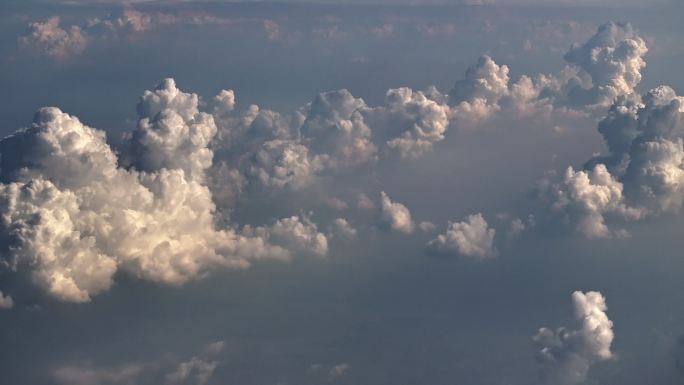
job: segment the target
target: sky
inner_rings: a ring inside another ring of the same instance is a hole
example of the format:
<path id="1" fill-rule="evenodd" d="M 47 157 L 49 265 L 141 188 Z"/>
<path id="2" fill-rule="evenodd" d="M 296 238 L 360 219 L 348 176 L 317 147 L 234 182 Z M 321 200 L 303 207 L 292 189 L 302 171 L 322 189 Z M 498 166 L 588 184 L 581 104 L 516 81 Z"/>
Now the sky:
<path id="1" fill-rule="evenodd" d="M 501 0 L 483 6 L 470 4 L 291 2 L 3 2 L 0 7 L 0 371 L 3 384 L 42 385 L 294 385 L 461 384 L 494 385 L 680 384 L 684 378 L 684 264 L 680 231 L 684 221 L 684 91 L 681 4 L 612 1 L 527 3 Z"/>

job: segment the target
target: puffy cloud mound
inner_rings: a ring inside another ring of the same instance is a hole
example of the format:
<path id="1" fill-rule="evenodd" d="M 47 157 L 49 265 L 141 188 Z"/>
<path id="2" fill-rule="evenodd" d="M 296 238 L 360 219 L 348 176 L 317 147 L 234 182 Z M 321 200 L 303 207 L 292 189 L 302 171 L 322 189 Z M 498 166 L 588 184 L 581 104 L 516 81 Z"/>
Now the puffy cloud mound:
<path id="1" fill-rule="evenodd" d="M 263 186 L 281 188 L 288 187 L 296 189 L 306 186 L 315 175 L 324 168 L 320 158 L 310 156 L 308 147 L 295 141 L 287 140 L 272 140 L 262 144 L 261 148 L 253 155 L 248 174 L 256 178 Z"/>
<path id="2" fill-rule="evenodd" d="M 629 24 L 609 22 L 601 26 L 593 37 L 583 44 L 573 45 L 565 57 L 569 65 L 558 73 L 549 75 L 541 74 L 534 76 L 523 75 L 513 82 L 509 76 L 509 68 L 505 65 L 500 65 L 487 55 L 482 56 L 477 63 L 466 70 L 465 78 L 455 83 L 448 96 L 451 125 L 461 129 L 472 129 L 493 118 L 508 119 L 528 119 L 531 124 L 544 126 L 568 120 L 572 121 L 609 105 L 621 96 L 632 94 L 641 79 L 641 71 L 645 66 L 644 57 L 648 50 L 645 42 Z"/>
<path id="3" fill-rule="evenodd" d="M 561 180 L 553 183 L 550 179 L 544 179 L 539 182 L 538 192 L 549 207 L 551 213 L 560 224 L 571 227 L 587 237 L 610 237 L 617 234 L 610 230 L 605 223 L 605 215 L 610 214 L 618 215 L 624 218 L 638 218 L 641 214 L 639 210 L 629 208 L 625 205 L 623 193 L 623 185 L 612 176 L 603 164 L 598 164 L 593 169 L 585 171 L 575 171 L 571 166 L 566 170 Z"/>
<path id="4" fill-rule="evenodd" d="M 614 338 L 613 323 L 608 317 L 606 313 L 607 308 L 604 296 L 599 292 L 590 292 L 584 293 L 577 291 L 572 294 L 575 316 L 579 324 L 577 330 L 569 330 L 565 328 L 560 328 L 554 331 L 547 328 L 541 328 L 538 333 L 533 339 L 539 348 L 539 360 L 543 366 L 540 378 L 540 384 L 549 385 L 572 385 L 582 383 L 586 380 L 589 369 L 593 364 L 613 358 L 611 347 Z"/>
<path id="5" fill-rule="evenodd" d="M 571 96 L 581 100 L 586 104 L 610 105 L 618 96 L 632 94 L 641 79 L 641 71 L 646 65 L 643 58 L 648 50 L 645 42 L 630 25 L 612 22 L 608 22 L 600 27 L 594 36 L 582 45 L 574 45 L 565 56 L 565 60 L 569 63 L 576 66 L 591 77 L 592 85 L 591 89 L 583 89 L 578 86 L 571 91 Z"/>
<path id="6" fill-rule="evenodd" d="M 215 227 L 213 195 L 205 183 L 205 171 L 211 164 L 212 151 L 206 147 L 216 131 L 212 116 L 198 111 L 198 96 L 179 91 L 172 80 L 167 79 L 154 90 L 145 93 L 138 107 L 141 119 L 135 131 L 130 135 L 120 160 L 107 143 L 103 132 L 84 125 L 78 119 L 55 108 L 44 108 L 38 111 L 32 125 L 0 141 L 0 209 L 3 264 L 14 270 L 27 270 L 35 283 L 54 297 L 67 301 L 84 302 L 110 287 L 115 273 L 121 271 L 160 283 L 175 285 L 203 276 L 216 267 L 245 267 L 254 258 L 289 258 L 288 247 L 299 254 L 311 247 L 315 256 L 327 253 L 326 238 L 310 223 L 300 223 L 291 217 L 275 223 L 267 238 Z"/>
<path id="7" fill-rule="evenodd" d="M 509 90 L 509 68 L 505 65 L 499 66 L 490 56 L 484 55 L 478 61 L 476 65 L 469 67 L 466 72 L 465 78 L 457 82 L 449 93 L 450 103 L 455 104 L 476 99 L 480 99 L 495 102 L 503 96 L 507 94 Z"/>
<path id="8" fill-rule="evenodd" d="M 478 259 L 490 258 L 499 255 L 494 243 L 496 231 L 488 225 L 482 214 L 469 215 L 464 222 L 450 222 L 448 226 L 445 234 L 441 234 L 436 238 L 429 242 L 427 246 L 429 251 L 440 254 L 453 254 Z"/>
<path id="9" fill-rule="evenodd" d="M 320 156 L 322 160 L 329 168 L 338 169 L 350 168 L 374 162 L 376 158 L 377 147 L 371 142 L 371 131 L 364 120 L 362 111 L 368 108 L 362 99 L 356 98 L 346 89 L 319 94 L 305 109 L 305 119 L 299 131 L 311 150 Z"/>
<path id="10" fill-rule="evenodd" d="M 418 158 L 432 148 L 433 144 L 444 139 L 449 123 L 449 106 L 444 102 L 431 99 L 424 93 L 420 91 L 414 91 L 406 87 L 388 90 L 386 94 L 386 106 L 376 108 L 374 113 L 382 122 L 382 127 L 386 127 L 393 132 L 398 131 L 398 136 L 387 141 L 387 146 L 391 149 L 396 150 L 402 158 Z"/>
<path id="11" fill-rule="evenodd" d="M 153 171 L 163 169 L 181 169 L 187 175 L 197 180 L 204 180 L 204 171 L 212 165 L 213 153 L 208 147 L 217 132 L 216 126 L 212 115 L 198 111 L 198 95 L 185 93 L 178 89 L 173 79 L 165 79 L 154 90 L 145 92 L 137 106 L 139 120 L 137 128 L 132 132 L 126 154 L 131 166 L 142 171 Z"/>
<path id="12" fill-rule="evenodd" d="M 604 237 L 616 234 L 605 224 L 605 216 L 615 216 L 620 219 L 634 220 L 680 210 L 684 202 L 684 171 L 682 167 L 684 160 L 684 98 L 677 96 L 670 87 L 662 86 L 648 92 L 643 98 L 637 96 L 621 97 L 612 106 L 607 115 L 599 124 L 599 132 L 604 136 L 610 154 L 595 157 L 585 164 L 586 170 L 578 171 L 569 168 L 560 182 L 548 177 L 539 182 L 539 191 L 554 215 L 562 223 L 572 225 L 584 235 Z"/>
<path id="13" fill-rule="evenodd" d="M 277 220 L 269 226 L 264 226 L 253 228 L 249 227 L 245 227 L 242 232 L 245 235 L 263 239 L 274 245 L 280 246 L 294 254 L 317 256 L 323 256 L 327 254 L 328 250 L 328 242 L 326 236 L 318 231 L 316 224 L 312 222 L 306 217 L 294 216 Z"/>
<path id="14" fill-rule="evenodd" d="M 57 60 L 67 60 L 82 53 L 88 45 L 88 37 L 84 30 L 74 24 L 65 30 L 60 27 L 60 17 L 52 17 L 44 21 L 40 21 L 29 23 L 27 34 L 19 38 L 19 43 L 21 47 L 39 52 Z"/>
<path id="15" fill-rule="evenodd" d="M 407 234 L 413 233 L 415 227 L 415 223 L 412 219 L 409 209 L 401 203 L 391 201 L 387 194 L 383 191 L 380 198 L 380 213 L 378 219 L 379 226 L 389 229 L 398 231 Z"/>

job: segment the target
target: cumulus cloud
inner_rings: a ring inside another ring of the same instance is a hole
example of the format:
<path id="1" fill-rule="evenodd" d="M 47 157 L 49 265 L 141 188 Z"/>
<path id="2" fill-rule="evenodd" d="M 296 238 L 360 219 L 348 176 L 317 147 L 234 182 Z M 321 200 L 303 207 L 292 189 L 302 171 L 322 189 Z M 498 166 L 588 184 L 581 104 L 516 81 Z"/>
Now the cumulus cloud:
<path id="1" fill-rule="evenodd" d="M 343 218 L 337 218 L 332 221 L 328 233 L 328 237 L 332 239 L 338 240 L 353 240 L 357 238 L 358 234 L 357 230 L 354 227 L 349 221 Z"/>
<path id="2" fill-rule="evenodd" d="M 73 25 L 64 29 L 60 25 L 60 17 L 52 17 L 44 21 L 29 22 L 27 34 L 19 38 L 19 43 L 21 47 L 38 52 L 55 59 L 62 60 L 66 60 L 79 55 L 84 51 L 88 43 L 88 37 L 81 27 Z"/>
<path id="3" fill-rule="evenodd" d="M 572 385 L 582 383 L 586 380 L 588 372 L 591 366 L 598 362 L 608 360 L 614 357 L 611 347 L 614 338 L 613 323 L 608 317 L 606 313 L 607 308 L 604 296 L 599 292 L 589 292 L 585 293 L 577 291 L 572 294 L 575 316 L 578 323 L 578 329 L 559 328 L 555 331 L 547 328 L 541 328 L 533 339 L 539 349 L 538 356 L 542 369 L 539 383 L 546 385 Z"/>
<path id="4" fill-rule="evenodd" d="M 605 223 L 605 215 L 612 214 L 620 217 L 638 219 L 642 213 L 638 210 L 629 208 L 625 205 L 623 193 L 623 185 L 612 176 L 603 164 L 598 164 L 593 169 L 585 171 L 575 171 L 571 166 L 566 170 L 561 180 L 557 182 L 552 182 L 548 179 L 542 179 L 538 185 L 538 191 L 542 200 L 546 202 L 554 219 L 560 224 L 573 228 L 580 233 L 588 237 L 609 237 L 622 234 L 611 231 Z"/>
<path id="5" fill-rule="evenodd" d="M 93 43 L 116 39 L 125 39 L 130 40 L 146 32 L 161 26 L 183 23 L 193 25 L 222 24 L 229 24 L 231 20 L 203 13 L 189 12 L 166 13 L 160 12 L 140 11 L 126 7 L 122 10 L 105 17 L 91 18 L 80 23 L 62 27 L 59 17 L 55 16 L 41 21 L 29 22 L 26 34 L 18 39 L 20 46 L 60 61 L 64 61 L 78 57 Z"/>
<path id="6" fill-rule="evenodd" d="M 508 66 L 498 64 L 488 55 L 482 56 L 477 63 L 467 69 L 464 79 L 457 81 L 448 96 L 450 111 L 450 125 L 462 130 L 477 128 L 492 119 L 523 119 L 536 126 L 555 126 L 564 121 L 573 122 L 608 106 L 619 97 L 632 94 L 641 79 L 641 71 L 645 66 L 644 57 L 648 50 L 645 42 L 629 24 L 623 24 L 610 22 L 601 26 L 587 42 L 573 45 L 565 56 L 568 66 L 555 74 L 523 75 L 515 81 L 511 80 Z"/>
<path id="7" fill-rule="evenodd" d="M 391 149 L 397 151 L 402 158 L 417 158 L 431 149 L 434 144 L 444 139 L 449 123 L 449 106 L 444 102 L 431 99 L 424 92 L 416 91 L 406 87 L 392 89 L 386 92 L 386 105 L 378 107 L 373 111 L 374 118 L 381 121 L 380 125 L 389 129 L 392 133 L 396 132 L 396 136 L 388 140 L 386 144 Z"/>
<path id="8" fill-rule="evenodd" d="M 123 271 L 141 278 L 172 285 L 179 285 L 189 280 L 201 277 L 217 267 L 247 267 L 251 259 L 266 258 L 288 259 L 291 250 L 298 254 L 324 255 L 327 251 L 327 242 L 324 235 L 317 232 L 314 223 L 294 217 L 277 221 L 268 229 L 236 231 L 232 225 L 221 229 L 216 227 L 212 194 L 205 182 L 205 170 L 211 166 L 212 152 L 207 146 L 216 131 L 212 116 L 198 111 L 198 97 L 178 90 L 172 80 L 167 79 L 156 88 L 144 94 L 138 106 L 139 125 L 127 139 L 121 158 L 108 146 L 103 132 L 84 125 L 78 119 L 55 108 L 44 108 L 38 111 L 32 125 L 0 141 L 1 166 L 0 171 L 0 196 L 2 251 L 4 263 L 11 271 L 28 270 L 34 282 L 52 296 L 65 301 L 85 302 L 111 286 L 115 272 Z"/>
<path id="9" fill-rule="evenodd" d="M 438 235 L 438 237 L 429 242 L 427 246 L 429 251 L 439 254 L 455 254 L 461 256 L 477 259 L 482 259 L 494 257 L 499 255 L 494 243 L 496 231 L 488 225 L 481 213 L 474 215 L 469 215 L 463 222 L 450 222 L 447 227 L 446 233 Z"/>
<path id="10" fill-rule="evenodd" d="M 305 119 L 299 131 L 311 150 L 316 153 L 329 168 L 351 168 L 374 162 L 376 158 L 377 147 L 371 142 L 371 131 L 364 119 L 362 111 L 368 108 L 363 100 L 355 97 L 345 89 L 319 94 L 304 110 Z"/>
<path id="11" fill-rule="evenodd" d="M 381 227 L 401 232 L 407 234 L 413 233 L 415 225 L 408 208 L 402 204 L 397 202 L 392 202 L 386 193 L 383 191 L 380 196 L 380 213 L 378 218 L 378 222 Z"/>
<path id="12" fill-rule="evenodd" d="M 585 166 L 586 170 L 575 171 L 570 167 L 561 180 L 548 176 L 539 183 L 541 194 L 553 214 L 561 223 L 570 224 L 585 235 L 603 237 L 615 234 L 605 223 L 607 217 L 613 216 L 623 220 L 635 220 L 679 211 L 684 201 L 682 161 L 684 161 L 684 110 L 681 106 L 684 99 L 676 94 L 670 87 L 662 86 L 652 90 L 642 97 L 634 95 L 620 98 L 613 104 L 607 115 L 599 124 L 599 131 L 603 136 L 610 152 L 590 159 Z"/>
<path id="13" fill-rule="evenodd" d="M 574 45 L 565 56 L 565 60 L 569 63 L 576 66 L 591 77 L 592 85 L 591 89 L 583 89 L 577 86 L 571 90 L 571 96 L 590 104 L 610 105 L 618 96 L 632 94 L 641 80 L 641 71 L 646 64 L 643 58 L 648 50 L 645 42 L 629 24 L 609 22 L 599 27 L 595 35 L 582 45 Z"/>
<path id="14" fill-rule="evenodd" d="M 262 226 L 254 228 L 247 226 L 242 230 L 242 234 L 248 236 L 264 240 L 274 245 L 280 246 L 290 252 L 284 255 L 287 259 L 290 253 L 301 255 L 324 256 L 328 251 L 328 242 L 326 236 L 318 231 L 317 225 L 305 216 L 294 216 L 286 218 L 279 219 L 269 226 Z"/>

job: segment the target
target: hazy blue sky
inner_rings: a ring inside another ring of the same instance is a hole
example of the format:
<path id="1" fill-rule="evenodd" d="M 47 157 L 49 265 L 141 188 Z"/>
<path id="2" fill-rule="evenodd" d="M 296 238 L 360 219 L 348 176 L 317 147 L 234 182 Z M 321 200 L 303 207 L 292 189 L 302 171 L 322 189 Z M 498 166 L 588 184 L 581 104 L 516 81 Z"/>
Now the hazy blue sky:
<path id="1" fill-rule="evenodd" d="M 684 273 L 681 208 L 684 201 L 684 96 L 681 5 L 673 2 L 577 1 L 531 2 L 499 0 L 480 7 L 453 3 L 405 6 L 403 1 L 341 3 L 337 2 L 64 2 L 45 1 L 0 3 L 0 169 L 0 371 L 3 384 L 110 385 L 195 384 L 286 385 L 470 384 L 481 385 L 680 384 L 684 379 Z"/>

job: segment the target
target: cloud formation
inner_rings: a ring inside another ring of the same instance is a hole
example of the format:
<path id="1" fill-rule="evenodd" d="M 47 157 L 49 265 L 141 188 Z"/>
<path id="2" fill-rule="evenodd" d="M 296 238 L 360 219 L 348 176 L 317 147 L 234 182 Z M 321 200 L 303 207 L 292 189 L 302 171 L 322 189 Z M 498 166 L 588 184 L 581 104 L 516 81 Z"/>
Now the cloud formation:
<path id="1" fill-rule="evenodd" d="M 391 201 L 388 195 L 383 191 L 380 195 L 380 211 L 378 219 L 378 224 L 384 228 L 401 232 L 407 234 L 413 233 L 415 226 L 415 224 L 407 207 L 400 203 Z"/>
<path id="2" fill-rule="evenodd" d="M 313 224 L 294 217 L 276 221 L 271 228 L 247 229 L 241 232 L 229 227 L 219 230 L 215 225 L 215 209 L 211 192 L 205 183 L 205 172 L 212 164 L 212 151 L 206 147 L 216 131 L 212 116 L 198 111 L 198 96 L 179 91 L 172 80 L 166 79 L 155 90 L 144 93 L 138 106 L 139 125 L 128 138 L 121 158 L 107 145 L 104 133 L 83 124 L 77 119 L 55 108 L 43 108 L 37 112 L 32 125 L 0 141 L 1 167 L 0 204 L 2 215 L 0 233 L 3 239 L 3 261 L 12 271 L 29 270 L 34 282 L 52 296 L 65 301 L 84 302 L 110 287 L 115 273 L 121 271 L 160 283 L 175 285 L 203 276 L 217 267 L 246 267 L 252 259 L 265 258 L 288 259 L 291 253 L 284 247 L 292 247 L 297 253 L 304 254 L 310 246 L 314 255 L 323 255 L 328 251 L 325 236 L 317 231 Z"/>
<path id="3" fill-rule="evenodd" d="M 619 98 L 611 107 L 607 115 L 599 124 L 599 131 L 602 135 L 610 152 L 590 159 L 585 166 L 585 170 L 576 171 L 569 167 L 561 181 L 550 175 L 540 181 L 538 190 L 553 214 L 553 219 L 565 225 L 569 225 L 588 237 L 606 237 L 616 234 L 605 224 L 606 219 L 633 220 L 659 216 L 669 212 L 678 212 L 684 202 L 684 192 L 681 188 L 684 176 L 682 165 L 684 158 L 684 109 L 682 105 L 684 98 L 677 96 L 672 87 L 662 86 L 650 91 L 642 97 L 634 95 Z M 617 234 L 625 233 L 618 230 Z"/>
<path id="4" fill-rule="evenodd" d="M 87 46 L 88 42 L 88 36 L 79 26 L 73 25 L 65 29 L 60 27 L 60 17 L 52 17 L 44 21 L 29 22 L 27 34 L 19 38 L 18 42 L 22 48 L 33 50 L 55 59 L 60 60 L 65 60 L 73 56 L 77 56 L 83 52 Z"/>
<path id="5" fill-rule="evenodd" d="M 577 291 L 572 294 L 575 318 L 578 322 L 578 328 L 574 330 L 559 327 L 556 331 L 542 327 L 533 339 L 540 350 L 538 355 L 542 368 L 539 384 L 550 385 L 572 385 L 582 383 L 586 380 L 588 372 L 591 366 L 598 362 L 608 360 L 614 357 L 611 347 L 614 338 L 613 323 L 608 317 L 606 313 L 607 308 L 604 296 L 599 292 L 584 292 Z"/>
<path id="6" fill-rule="evenodd" d="M 469 215 L 463 222 L 449 222 L 447 229 L 445 234 L 441 234 L 427 244 L 428 250 L 433 253 L 447 255 L 455 255 L 477 259 L 484 259 L 494 257 L 498 255 L 498 251 L 495 246 L 494 241 L 496 230 L 490 227 L 482 215 L 478 213 L 474 215 Z"/>

